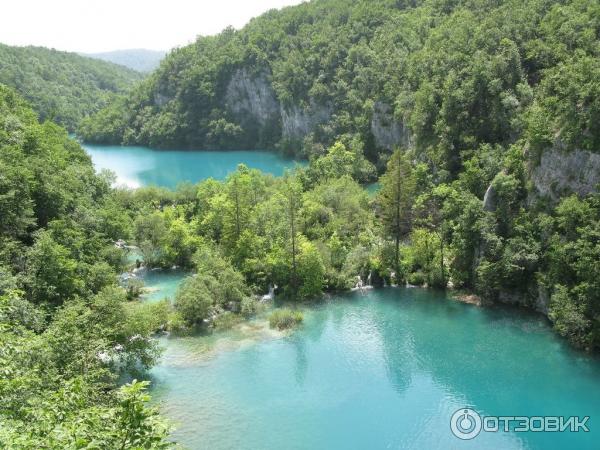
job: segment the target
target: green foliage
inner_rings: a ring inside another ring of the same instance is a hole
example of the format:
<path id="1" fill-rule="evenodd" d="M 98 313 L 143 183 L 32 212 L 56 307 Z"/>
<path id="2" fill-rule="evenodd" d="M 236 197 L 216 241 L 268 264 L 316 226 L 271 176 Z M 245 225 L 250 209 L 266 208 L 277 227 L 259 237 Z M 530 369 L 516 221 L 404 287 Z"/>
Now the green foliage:
<path id="1" fill-rule="evenodd" d="M 440 240 L 440 235 L 421 228 L 416 228 L 411 233 L 409 241 L 411 245 L 403 250 L 403 264 L 408 273 L 407 279 L 408 283 L 415 285 L 424 285 L 445 287 L 445 283 L 442 279 L 442 274 L 440 268 L 441 263 Z"/>
<path id="2" fill-rule="evenodd" d="M 271 328 L 275 328 L 279 330 L 283 330 L 290 329 L 299 325 L 303 320 L 303 314 L 299 311 L 293 310 L 286 308 L 277 309 L 270 314 L 269 319 L 269 324 Z"/>
<path id="3" fill-rule="evenodd" d="M 167 55 L 160 68 L 125 98 L 114 102 L 81 125 L 81 135 L 91 141 L 137 143 L 165 147 L 258 148 L 275 147 L 309 157 L 323 156 L 324 149 L 341 140 L 358 157 L 363 155 L 383 168 L 388 156 L 389 144 L 382 148 L 375 135 L 376 122 L 402 129 L 406 139 L 394 140 L 413 143 L 418 158 L 431 164 L 439 181 L 452 181 L 482 145 L 506 147 L 525 136 L 531 144 L 532 157 L 554 143 L 556 136 L 569 148 L 576 146 L 594 151 L 599 147 L 594 125 L 598 111 L 598 6 L 582 0 L 561 2 L 541 1 L 418 2 L 329 0 L 308 3 L 263 14 L 238 31 L 228 28 L 218 36 L 204 37 Z M 262 85 L 260 91 L 271 92 L 275 103 L 265 99 L 255 105 L 244 95 L 232 97 L 231 83 L 239 82 L 240 76 Z M 376 117 L 381 105 L 390 113 L 385 117 Z M 335 170 L 348 170 L 343 161 Z M 368 177 L 371 169 L 364 167 L 363 176 Z M 317 173 L 325 169 L 314 165 Z"/>
<path id="4" fill-rule="evenodd" d="M 600 321 L 600 275 L 597 261 L 600 257 L 600 206 L 597 194 L 584 200 L 579 199 L 575 196 L 565 198 L 556 208 L 551 233 L 547 240 L 548 248 L 546 256 L 547 270 L 544 274 L 543 283 L 551 292 L 549 316 L 554 322 L 558 332 L 567 337 L 578 346 L 590 349 L 600 346 Z"/>
<path id="5" fill-rule="evenodd" d="M 51 236 L 49 232 L 43 231 L 38 234 L 35 243 L 30 250 L 27 258 L 28 262 L 27 273 L 29 280 L 31 300 L 38 303 L 46 302 L 56 305 L 60 304 L 66 299 L 73 296 L 78 292 L 81 282 L 76 276 L 76 261 L 70 257 L 68 249 L 56 242 Z"/>
<path id="6" fill-rule="evenodd" d="M 208 318 L 213 304 L 212 292 L 209 287 L 215 287 L 216 280 L 214 278 L 205 276 L 204 277 L 197 276 L 186 279 L 178 291 L 175 300 L 175 308 L 188 323 L 193 324 L 199 324 Z"/>
<path id="7" fill-rule="evenodd" d="M 395 244 L 394 269 L 398 272 L 400 267 L 399 258 L 399 248 L 401 239 L 409 232 L 412 224 L 412 204 L 414 197 L 416 186 L 416 180 L 414 176 L 412 166 L 407 156 L 398 150 L 392 156 L 387 166 L 387 170 L 384 175 L 380 178 L 381 189 L 378 193 L 378 202 L 380 206 L 383 223 L 386 234 L 394 240 Z"/>
<path id="8" fill-rule="evenodd" d="M 337 141 L 328 151 L 326 155 L 315 159 L 306 172 L 307 183 L 314 184 L 346 176 L 352 177 L 359 182 L 366 182 L 371 180 L 375 173 L 373 165 L 365 159 L 361 147 L 353 150 L 347 150 L 343 143 Z"/>
<path id="9" fill-rule="evenodd" d="M 592 345 L 595 336 L 591 333 L 592 321 L 586 315 L 585 309 L 586 299 L 578 299 L 564 286 L 557 284 L 551 298 L 549 318 L 553 321 L 555 329 L 562 335 L 566 337 L 577 346 L 588 348 Z"/>
<path id="10" fill-rule="evenodd" d="M 297 266 L 298 286 L 297 296 L 300 300 L 313 298 L 322 292 L 324 281 L 324 268 L 321 256 L 314 244 L 307 242 L 301 243 Z"/>
<path id="11" fill-rule="evenodd" d="M 117 272 L 123 269 L 123 251 L 115 248 L 113 241 L 128 236 L 132 217 L 118 202 L 118 193 L 110 188 L 110 177 L 96 175 L 89 158 L 76 142 L 69 139 L 65 130 L 49 122 L 40 125 L 31 109 L 11 90 L 0 84 L 0 366 L 0 394 L 3 404 L 0 414 L 0 448 L 169 448 L 166 427 L 155 411 L 146 405 L 145 383 L 118 388 L 117 379 L 120 374 L 144 370 L 155 362 L 159 354 L 157 343 L 151 335 L 160 326 L 159 311 L 146 312 L 127 303 L 125 291 L 116 286 Z"/>
<path id="12" fill-rule="evenodd" d="M 175 300 L 175 307 L 183 319 L 190 325 L 201 324 L 204 320 L 226 311 L 240 312 L 243 308 L 243 314 L 252 314 L 252 307 L 248 300 L 250 291 L 242 274 L 233 267 L 227 260 L 223 258 L 217 250 L 205 246 L 200 249 L 194 257 L 198 273 L 193 276 L 187 278 L 179 290 Z"/>
<path id="13" fill-rule="evenodd" d="M 142 74 L 124 67 L 78 55 L 39 47 L 12 47 L 0 44 L 0 83 L 12 87 L 30 102 L 42 121 L 51 120 L 61 124 L 71 131 L 75 130 L 81 119 L 105 106 L 119 94 L 126 92 L 135 82 L 142 79 Z"/>
<path id="14" fill-rule="evenodd" d="M 53 392 L 36 399 L 35 408 L 23 417 L 12 417 L 5 412 L 0 419 L 0 444 L 6 449 L 46 448 L 51 449 L 80 448 L 139 448 L 160 450 L 174 447 L 167 439 L 169 429 L 160 417 L 156 408 L 148 406 L 149 395 L 145 391 L 149 382 L 134 382 L 120 388 L 107 404 L 97 405 L 89 400 L 94 394 L 82 379 L 75 379 Z"/>

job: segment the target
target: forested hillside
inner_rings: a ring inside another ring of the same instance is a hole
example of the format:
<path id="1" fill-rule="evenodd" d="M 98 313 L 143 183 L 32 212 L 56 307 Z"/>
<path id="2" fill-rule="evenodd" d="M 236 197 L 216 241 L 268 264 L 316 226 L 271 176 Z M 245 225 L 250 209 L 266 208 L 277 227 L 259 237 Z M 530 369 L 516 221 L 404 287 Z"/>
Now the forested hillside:
<path id="1" fill-rule="evenodd" d="M 122 270 L 122 260 L 112 241 L 120 230 L 110 226 L 112 220 L 110 179 L 95 174 L 89 158 L 77 143 L 69 138 L 64 129 L 50 122 L 38 123 L 37 116 L 15 92 L 0 84 L 0 368 L 0 395 L 3 404 L 0 414 L 0 447 L 6 449 L 59 449 L 92 446 L 96 448 L 165 448 L 166 429 L 154 410 L 145 406 L 145 384 L 136 383 L 119 388 L 117 378 L 121 373 L 150 366 L 158 355 L 156 343 L 149 338 L 155 325 L 145 319 L 139 306 L 127 303 L 125 292 L 117 287 L 116 274 Z"/>
<path id="2" fill-rule="evenodd" d="M 161 59 L 165 57 L 166 52 L 146 49 L 128 49 L 126 50 L 117 50 L 113 51 L 89 54 L 87 56 L 121 65 L 130 68 L 139 72 L 149 72 L 155 69 L 159 66 Z"/>
<path id="3" fill-rule="evenodd" d="M 30 102 L 42 120 L 50 119 L 67 127 L 70 131 L 74 131 L 81 119 L 107 105 L 117 93 L 123 93 L 143 77 L 140 73 L 117 65 L 70 53 L 39 47 L 13 47 L 0 44 L 0 82 L 12 87 Z"/>
<path id="4" fill-rule="evenodd" d="M 385 175 L 375 206 L 383 245 L 378 250 L 372 240 L 365 248 L 370 262 L 362 264 L 384 277 L 394 272 L 398 280 L 445 287 L 449 283 L 476 292 L 483 300 L 523 303 L 548 314 L 560 332 L 582 347 L 597 347 L 600 291 L 597 285 L 598 235 L 597 185 L 600 179 L 600 82 L 600 4 L 583 0 L 375 1 L 318 0 L 258 16 L 239 32 L 229 29 L 215 37 L 205 37 L 168 55 L 158 70 L 133 91 L 82 123 L 81 136 L 91 141 L 145 144 L 160 147 L 235 148 L 274 147 L 313 158 L 312 171 L 324 164 L 334 147 L 360 163 L 351 176 L 364 183 L 375 173 L 363 155 Z M 327 236 L 318 248 L 325 260 L 336 254 L 339 234 Z M 328 209 L 317 208 L 311 224 L 329 223 Z M 342 255 L 355 251 L 343 245 Z"/>
<path id="5" fill-rule="evenodd" d="M 215 37 L 201 37 L 193 44 L 170 53 L 157 71 L 134 92 L 99 113 L 81 127 L 81 135 L 89 141 L 137 143 L 160 147 L 233 148 L 278 147 L 304 155 L 318 154 L 340 137 L 356 136 L 373 162 L 396 146 L 415 147 L 420 160 L 428 161 L 442 177 L 454 176 L 467 158 L 484 144 L 506 146 L 524 138 L 537 152 L 559 139 L 566 146 L 597 150 L 599 134 L 593 124 L 598 115 L 598 54 L 599 4 L 583 0 L 556 1 L 552 0 L 505 1 L 475 0 L 456 1 L 422 0 L 411 2 L 392 0 L 359 1 L 339 0 L 316 0 L 305 4 L 263 14 L 239 31 L 229 29 Z"/>

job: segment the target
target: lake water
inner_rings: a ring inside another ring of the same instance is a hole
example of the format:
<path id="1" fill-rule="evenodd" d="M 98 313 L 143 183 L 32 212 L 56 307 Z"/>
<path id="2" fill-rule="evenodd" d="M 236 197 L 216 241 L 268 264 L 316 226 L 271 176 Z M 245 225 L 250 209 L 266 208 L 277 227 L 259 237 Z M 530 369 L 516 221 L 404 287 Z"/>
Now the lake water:
<path id="1" fill-rule="evenodd" d="M 243 163 L 250 167 L 275 175 L 282 175 L 285 170 L 304 163 L 285 158 L 274 152 L 266 151 L 216 151 L 160 150 L 139 146 L 115 146 L 82 144 L 83 147 L 91 157 L 97 170 L 108 169 L 114 172 L 117 177 L 117 184 L 135 188 L 141 186 L 154 185 L 171 188 L 184 181 L 197 182 L 210 177 L 217 179 L 223 179 L 237 168 L 238 164 Z"/>
<path id="2" fill-rule="evenodd" d="M 448 300 L 443 293 L 420 289 L 389 288 L 371 291 L 367 295 L 345 294 L 305 311 L 304 325 L 292 334 L 284 335 L 269 330 L 265 320 L 261 318 L 230 331 L 197 337 L 164 339 L 165 353 L 160 364 L 152 370 L 154 396 L 177 427 L 174 438 L 191 449 L 408 449 L 596 449 L 600 440 L 600 363 L 597 358 L 574 351 L 553 333 L 543 316 L 505 308 L 481 308 Z M 483 415 L 589 415 L 590 433 L 549 433 L 483 432 L 472 441 L 461 441 L 450 433 L 450 418 L 457 409 L 469 406 Z"/>
<path id="3" fill-rule="evenodd" d="M 331 449 L 565 449 L 597 449 L 600 435 L 600 360 L 575 351 L 553 333 L 545 317 L 508 308 L 481 308 L 448 300 L 444 294 L 429 290 L 388 288 L 374 291 L 334 296 L 332 300 L 304 310 L 304 323 L 295 333 L 283 334 L 270 330 L 264 316 L 240 325 L 229 331 L 200 336 L 162 339 L 165 353 L 160 364 L 151 371 L 154 398 L 177 428 L 174 438 L 191 449 Z M 278 176 L 297 163 L 270 152 L 161 151 L 147 148 L 84 145 L 97 168 L 115 171 L 119 183 L 134 187 L 153 184 L 172 188 L 182 181 L 194 182 L 210 177 L 222 179 L 241 163 Z M 483 415 L 523 416 L 530 415 L 590 416 L 588 433 L 552 433 L 482 432 L 472 441 L 461 441 L 450 433 L 450 418 L 456 410 L 469 406 Z M 147 302 L 173 297 L 186 273 L 176 270 L 159 270 L 140 274 L 150 291 L 142 297 Z M 371 195 L 380 187 L 375 183 L 368 188 Z"/>
<path id="4" fill-rule="evenodd" d="M 155 269 L 153 270 L 144 270 L 140 272 L 138 276 L 143 282 L 147 292 L 140 297 L 142 301 L 156 302 L 165 299 L 174 300 L 178 288 L 181 283 L 190 273 L 179 269 Z"/>

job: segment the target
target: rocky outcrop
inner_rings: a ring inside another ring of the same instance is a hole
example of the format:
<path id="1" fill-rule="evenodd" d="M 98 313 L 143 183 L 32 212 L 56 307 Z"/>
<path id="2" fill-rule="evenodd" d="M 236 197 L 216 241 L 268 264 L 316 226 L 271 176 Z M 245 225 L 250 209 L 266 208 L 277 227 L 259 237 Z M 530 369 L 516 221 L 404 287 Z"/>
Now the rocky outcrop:
<path id="1" fill-rule="evenodd" d="M 379 102 L 375 102 L 373 110 L 373 114 L 371 122 L 371 131 L 374 137 L 376 145 L 381 148 L 392 150 L 397 147 L 403 147 L 407 148 L 411 146 L 411 138 L 409 130 L 405 125 L 394 118 L 391 107 L 385 103 Z"/>
<path id="2" fill-rule="evenodd" d="M 154 104 L 159 107 L 161 107 L 168 103 L 168 102 L 172 100 L 172 97 L 168 95 L 164 94 L 159 91 L 158 91 L 154 93 Z"/>
<path id="3" fill-rule="evenodd" d="M 538 195 L 547 197 L 555 201 L 565 194 L 574 193 L 585 195 L 595 191 L 600 181 L 600 154 L 577 149 L 571 151 L 567 151 L 557 146 L 544 152 L 541 157 L 539 164 L 531 170 L 531 179 Z"/>
<path id="4" fill-rule="evenodd" d="M 331 116 L 331 108 L 311 101 L 307 107 L 301 107 L 297 105 L 287 106 L 280 104 L 271 83 L 271 75 L 265 71 L 255 74 L 251 74 L 245 69 L 238 69 L 233 75 L 226 88 L 225 103 L 227 108 L 237 119 L 242 124 L 252 122 L 258 124 L 261 128 L 281 124 L 281 136 L 285 139 L 300 140 L 313 131 L 315 127 L 328 121 Z"/>
<path id="5" fill-rule="evenodd" d="M 264 71 L 256 75 L 252 75 L 245 69 L 238 69 L 233 75 L 226 89 L 225 101 L 227 109 L 236 116 L 243 118 L 248 115 L 255 119 L 257 123 L 264 126 L 270 121 L 277 119 L 279 112 L 279 103 L 277 99 L 270 80 L 270 75 Z"/>
<path id="6" fill-rule="evenodd" d="M 289 139 L 301 139 L 314 130 L 316 126 L 328 122 L 332 113 L 331 108 L 323 105 L 319 105 L 310 101 L 309 107 L 304 108 L 294 105 L 290 107 L 286 107 L 282 105 L 280 109 L 283 137 Z"/>

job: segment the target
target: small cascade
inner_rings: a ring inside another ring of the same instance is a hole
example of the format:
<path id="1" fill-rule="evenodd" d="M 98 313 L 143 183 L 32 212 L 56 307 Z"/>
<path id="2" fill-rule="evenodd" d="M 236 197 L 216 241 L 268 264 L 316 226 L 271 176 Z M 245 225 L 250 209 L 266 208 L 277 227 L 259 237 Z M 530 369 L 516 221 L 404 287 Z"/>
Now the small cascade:
<path id="1" fill-rule="evenodd" d="M 363 287 L 364 284 L 360 275 L 357 275 L 356 278 L 357 278 L 357 282 L 355 286 L 355 288 L 359 289 Z"/>
<path id="2" fill-rule="evenodd" d="M 129 251 L 130 250 L 136 250 L 140 249 L 136 246 L 132 245 L 128 245 L 123 239 L 120 239 L 116 241 L 115 240 L 114 245 L 115 247 L 120 249 Z"/>
<path id="3" fill-rule="evenodd" d="M 356 278 L 357 282 L 353 288 L 351 288 L 351 291 L 359 291 L 364 294 L 366 289 L 372 289 L 372 285 L 370 284 L 371 280 L 371 273 L 369 273 L 369 275 L 367 279 L 367 284 L 364 283 L 360 275 L 357 275 Z"/>
<path id="4" fill-rule="evenodd" d="M 397 287 L 396 276 L 396 272 L 392 271 L 390 275 L 390 282 L 392 287 Z"/>
<path id="5" fill-rule="evenodd" d="M 276 288 L 277 290 L 277 285 L 275 285 L 269 284 L 269 288 L 268 293 L 262 296 L 261 299 L 262 302 L 266 302 L 274 300 L 275 292 Z"/>

